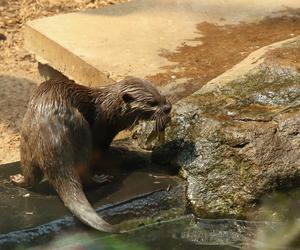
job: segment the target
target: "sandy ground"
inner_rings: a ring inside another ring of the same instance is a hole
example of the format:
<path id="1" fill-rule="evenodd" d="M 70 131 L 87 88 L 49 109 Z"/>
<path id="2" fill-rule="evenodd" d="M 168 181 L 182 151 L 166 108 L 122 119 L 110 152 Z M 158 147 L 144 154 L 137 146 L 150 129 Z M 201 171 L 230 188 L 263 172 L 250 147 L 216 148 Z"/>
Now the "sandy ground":
<path id="1" fill-rule="evenodd" d="M 19 130 L 29 97 L 39 82 L 43 80 L 39 75 L 37 71 L 37 62 L 30 54 L 23 49 L 23 39 L 22 28 L 26 21 L 41 17 L 55 15 L 55 14 L 76 11 L 87 8 L 96 8 L 117 3 L 126 2 L 126 0 L 32 0 L 0 0 L 0 164 L 3 164 L 19 160 Z"/>

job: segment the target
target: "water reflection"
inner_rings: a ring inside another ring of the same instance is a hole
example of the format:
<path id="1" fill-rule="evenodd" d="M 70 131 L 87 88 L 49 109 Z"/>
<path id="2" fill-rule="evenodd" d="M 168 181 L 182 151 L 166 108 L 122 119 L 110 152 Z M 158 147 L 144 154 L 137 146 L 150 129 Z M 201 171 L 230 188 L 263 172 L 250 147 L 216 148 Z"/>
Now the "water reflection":
<path id="1" fill-rule="evenodd" d="M 300 187 L 292 190 L 279 192 L 263 197 L 263 204 L 261 208 L 259 213 L 259 217 L 269 221 L 274 221 L 273 226 L 270 226 L 271 222 L 265 225 L 260 227 L 257 231 L 255 239 L 252 246 L 256 249 L 263 249 L 261 250 L 270 249 L 300 249 Z"/>
<path id="2" fill-rule="evenodd" d="M 29 248 L 25 246 L 21 249 L 30 249 L 34 250 L 43 249 L 121 249 L 136 249 L 140 250 L 149 249 L 173 249 L 177 250 L 198 249 L 208 249 L 212 250 L 223 249 L 241 249 L 246 246 L 246 242 L 254 236 L 254 231 L 263 223 L 232 220 L 220 220 L 198 219 L 191 215 L 187 215 L 176 219 L 158 223 L 133 230 L 127 234 L 119 235 L 112 235 L 104 236 L 104 234 L 92 231 L 88 232 L 74 232 L 57 236 L 46 244 L 44 238 L 41 242 L 36 242 L 37 246 Z"/>

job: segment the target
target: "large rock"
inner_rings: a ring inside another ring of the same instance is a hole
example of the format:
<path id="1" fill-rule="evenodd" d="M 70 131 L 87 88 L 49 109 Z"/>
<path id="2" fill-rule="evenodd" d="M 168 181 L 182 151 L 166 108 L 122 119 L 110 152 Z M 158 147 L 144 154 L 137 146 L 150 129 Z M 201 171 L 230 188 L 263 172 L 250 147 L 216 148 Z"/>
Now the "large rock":
<path id="1" fill-rule="evenodd" d="M 170 126 L 166 131 L 166 144 L 155 149 L 153 153 L 153 160 L 163 164 L 179 167 L 181 174 L 188 182 L 187 195 L 194 211 L 198 216 L 219 217 L 244 217 L 251 210 L 262 195 L 272 191 L 299 183 L 300 169 L 300 37 L 265 47 L 253 53 L 243 61 L 227 72 L 205 85 L 201 90 L 178 102 L 173 108 L 173 118 Z"/>

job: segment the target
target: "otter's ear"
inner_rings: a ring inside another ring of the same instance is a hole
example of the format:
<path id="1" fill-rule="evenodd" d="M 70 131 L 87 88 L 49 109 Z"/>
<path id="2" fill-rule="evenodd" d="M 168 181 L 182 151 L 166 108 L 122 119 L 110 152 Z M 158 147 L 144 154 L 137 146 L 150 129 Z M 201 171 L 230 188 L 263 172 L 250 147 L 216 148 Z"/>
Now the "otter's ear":
<path id="1" fill-rule="evenodd" d="M 126 103 L 130 103 L 130 102 L 134 101 L 134 99 L 130 94 L 126 93 L 124 93 L 122 97 L 123 101 Z"/>

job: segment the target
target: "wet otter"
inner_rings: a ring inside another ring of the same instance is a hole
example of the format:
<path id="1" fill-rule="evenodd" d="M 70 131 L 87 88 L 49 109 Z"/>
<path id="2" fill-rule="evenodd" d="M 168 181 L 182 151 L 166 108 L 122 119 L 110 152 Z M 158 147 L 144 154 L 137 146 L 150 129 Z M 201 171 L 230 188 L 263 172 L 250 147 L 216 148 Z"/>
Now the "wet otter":
<path id="1" fill-rule="evenodd" d="M 94 154 L 105 153 L 117 133 L 134 125 L 140 120 L 156 120 L 156 130 L 163 130 L 170 115 L 171 105 L 162 94 L 147 81 L 136 78 L 129 78 L 112 85 L 96 89 L 83 86 L 68 80 L 49 80 L 41 84 L 30 99 L 22 127 L 20 149 L 22 174 L 11 176 L 11 181 L 19 186 L 30 187 L 40 182 L 44 175 L 53 186 L 66 206 L 77 218 L 86 224 L 100 231 L 113 232 L 118 230 L 98 216 L 88 201 L 82 189 L 82 183 L 90 182 L 93 178 L 92 160 Z"/>

